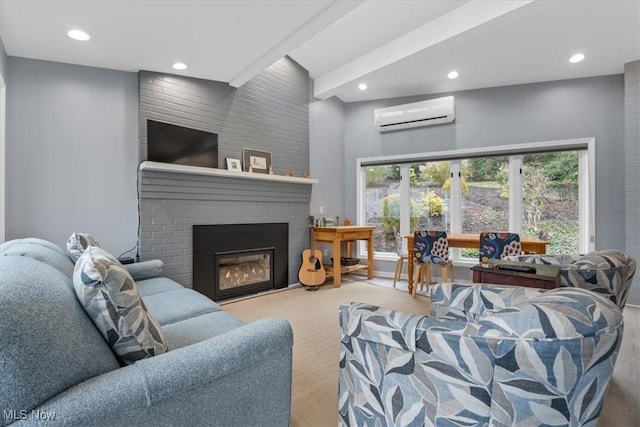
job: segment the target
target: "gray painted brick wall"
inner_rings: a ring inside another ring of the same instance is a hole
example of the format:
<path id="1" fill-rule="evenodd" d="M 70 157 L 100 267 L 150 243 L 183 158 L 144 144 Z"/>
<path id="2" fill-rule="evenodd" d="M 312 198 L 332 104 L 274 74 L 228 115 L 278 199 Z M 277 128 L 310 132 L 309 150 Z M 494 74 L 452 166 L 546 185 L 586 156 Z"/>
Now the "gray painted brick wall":
<path id="1" fill-rule="evenodd" d="M 302 176 L 309 168 L 309 116 L 308 109 L 309 77 L 307 72 L 292 60 L 284 58 L 236 90 L 223 83 L 143 71 L 139 72 L 140 106 L 139 110 L 140 134 L 140 160 L 146 160 L 146 118 L 217 133 L 219 145 L 219 167 L 224 168 L 226 156 L 241 159 L 243 147 L 271 152 L 275 174 L 282 174 L 290 168 L 294 169 L 295 176 Z M 197 224 L 229 224 L 283 222 L 289 223 L 289 283 L 296 283 L 301 251 L 309 246 L 308 221 L 311 185 L 252 180 L 144 170 L 139 173 L 140 205 L 140 256 L 142 260 L 157 258 L 164 260 L 166 275 L 188 287 L 192 287 L 192 225 Z"/>
<path id="2" fill-rule="evenodd" d="M 625 176 L 626 182 L 625 201 L 626 211 L 625 215 L 626 241 L 626 250 L 640 262 L 640 61 L 625 64 Z M 634 305 L 640 305 L 640 272 L 637 272 L 632 286 L 630 290 L 627 303 Z"/>

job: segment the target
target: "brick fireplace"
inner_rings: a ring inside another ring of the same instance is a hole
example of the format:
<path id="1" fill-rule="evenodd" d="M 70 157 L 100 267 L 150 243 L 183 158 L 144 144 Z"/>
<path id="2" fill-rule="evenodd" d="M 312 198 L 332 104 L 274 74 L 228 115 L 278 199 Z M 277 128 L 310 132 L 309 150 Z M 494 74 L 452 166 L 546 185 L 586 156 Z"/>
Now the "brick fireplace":
<path id="1" fill-rule="evenodd" d="M 288 226 L 287 249 L 285 253 L 287 273 L 285 285 L 296 284 L 301 252 L 309 246 L 308 218 L 312 184 L 301 183 L 257 180 L 214 175 L 203 175 L 144 169 L 140 173 L 140 227 L 141 247 L 140 256 L 142 260 L 161 258 L 165 265 L 164 274 L 187 287 L 194 287 L 194 271 L 193 266 L 195 245 L 194 226 L 222 225 L 235 224 L 284 223 Z M 238 237 L 234 235 L 227 235 L 223 240 L 234 241 Z M 232 227 L 232 231 L 243 232 Z M 226 248 L 221 251 L 236 250 Z M 274 245 L 265 243 L 264 247 Z"/>
<path id="2" fill-rule="evenodd" d="M 147 119 L 154 120 L 218 134 L 220 174 L 202 174 L 196 171 L 144 169 L 141 164 L 138 177 L 140 227 L 139 232 L 139 255 L 142 260 L 160 258 L 165 264 L 164 274 L 187 287 L 193 287 L 193 225 L 206 225 L 272 223 L 288 223 L 288 271 L 286 285 L 296 283 L 301 251 L 309 246 L 308 218 L 312 187 L 311 182 L 280 179 L 269 181 L 245 178 L 256 174 L 247 174 L 241 177 L 226 173 L 224 158 L 242 158 L 243 147 L 272 153 L 274 178 L 283 178 L 283 172 L 293 168 L 298 179 L 309 170 L 309 73 L 289 58 L 283 58 L 239 88 L 234 88 L 225 83 L 145 71 L 139 71 L 139 159 L 147 160 Z M 258 266 L 267 263 L 254 253 L 250 259 L 258 260 Z M 223 268 L 234 270 L 232 258 Z"/>

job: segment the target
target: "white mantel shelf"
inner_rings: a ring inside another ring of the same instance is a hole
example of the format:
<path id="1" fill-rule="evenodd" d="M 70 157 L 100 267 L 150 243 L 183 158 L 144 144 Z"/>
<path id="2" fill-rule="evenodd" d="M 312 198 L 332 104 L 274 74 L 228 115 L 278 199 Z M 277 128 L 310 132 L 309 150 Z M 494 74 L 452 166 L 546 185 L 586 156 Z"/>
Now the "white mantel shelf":
<path id="1" fill-rule="evenodd" d="M 256 180 L 282 182 L 296 184 L 306 184 L 310 185 L 320 183 L 317 179 L 266 174 L 247 172 L 192 166 L 181 165 L 147 161 L 143 161 L 139 167 L 140 170 L 169 172 L 224 177 Z"/>

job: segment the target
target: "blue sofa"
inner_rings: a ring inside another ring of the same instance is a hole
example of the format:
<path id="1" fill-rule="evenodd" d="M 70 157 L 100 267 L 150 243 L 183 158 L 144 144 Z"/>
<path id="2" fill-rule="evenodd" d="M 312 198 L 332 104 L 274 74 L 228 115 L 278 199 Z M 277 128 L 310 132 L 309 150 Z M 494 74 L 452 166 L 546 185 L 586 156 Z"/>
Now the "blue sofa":
<path id="1" fill-rule="evenodd" d="M 74 264 L 63 249 L 50 242 L 35 237 L 10 241 L 0 245 L 0 419 L 0 425 L 36 425 L 56 421 L 53 425 L 78 426 L 184 425 L 197 426 L 289 426 L 290 420 L 293 330 L 285 320 L 270 318 L 246 324 L 224 312 L 219 305 L 199 293 L 161 276 L 162 262 L 156 261 L 132 264 L 128 267 L 146 307 L 155 317 L 167 339 L 168 351 L 123 367 L 79 302 L 73 287 Z"/>
<path id="2" fill-rule="evenodd" d="M 447 283 L 431 286 L 431 316 L 404 313 L 359 303 L 353 303 L 340 307 L 341 345 L 338 415 L 340 426 L 471 426 L 535 426 L 540 425 L 595 426 L 600 414 L 622 338 L 623 318 L 620 309 L 607 298 L 581 288 L 559 288 L 548 291 L 510 286 Z"/>

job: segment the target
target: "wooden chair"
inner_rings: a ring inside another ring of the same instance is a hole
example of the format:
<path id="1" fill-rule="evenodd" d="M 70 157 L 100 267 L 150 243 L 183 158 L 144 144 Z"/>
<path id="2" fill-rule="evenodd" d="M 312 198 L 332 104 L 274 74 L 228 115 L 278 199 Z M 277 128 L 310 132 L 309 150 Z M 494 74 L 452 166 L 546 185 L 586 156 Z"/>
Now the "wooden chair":
<path id="1" fill-rule="evenodd" d="M 447 235 L 446 231 L 424 230 L 419 230 L 414 233 L 414 255 L 417 263 L 415 284 L 412 293 L 414 297 L 419 283 L 422 291 L 426 283 L 427 286 L 433 283 L 431 279 L 431 264 L 441 267 L 442 282 L 455 281 L 454 271 L 452 262 L 449 256 L 449 249 Z"/>
<path id="2" fill-rule="evenodd" d="M 405 261 L 409 262 L 408 257 L 408 251 L 404 249 L 403 240 L 404 240 L 400 232 L 394 227 L 394 235 L 396 240 L 398 260 L 397 259 L 394 278 L 393 287 L 396 287 L 396 284 L 400 277 L 402 270 L 403 265 Z"/>

